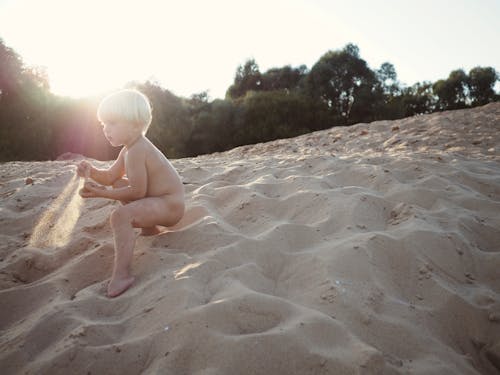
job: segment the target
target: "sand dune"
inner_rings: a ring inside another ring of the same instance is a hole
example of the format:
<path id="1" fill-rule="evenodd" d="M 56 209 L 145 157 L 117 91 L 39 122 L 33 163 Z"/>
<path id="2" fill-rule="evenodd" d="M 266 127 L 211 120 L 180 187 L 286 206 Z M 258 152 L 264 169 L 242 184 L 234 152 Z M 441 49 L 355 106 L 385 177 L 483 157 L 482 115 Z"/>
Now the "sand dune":
<path id="1" fill-rule="evenodd" d="M 156 237 L 138 237 L 134 261 L 135 286 L 116 299 L 107 299 L 104 292 L 114 255 L 108 217 L 116 204 L 103 199 L 83 200 L 76 193 L 82 182 L 75 178 L 73 161 L 0 164 L 0 366 L 2 374 L 494 374 L 500 373 L 500 102 L 479 108 L 329 129 L 295 138 L 233 149 L 229 152 L 173 161 L 186 186 L 189 210 L 181 223 Z"/>

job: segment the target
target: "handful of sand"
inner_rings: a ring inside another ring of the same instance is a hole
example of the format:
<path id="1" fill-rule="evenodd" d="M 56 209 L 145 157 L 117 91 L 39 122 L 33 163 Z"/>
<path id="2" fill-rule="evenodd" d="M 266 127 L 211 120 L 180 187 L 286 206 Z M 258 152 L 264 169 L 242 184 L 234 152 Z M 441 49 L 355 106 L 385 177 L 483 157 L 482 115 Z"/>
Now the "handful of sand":
<path id="1" fill-rule="evenodd" d="M 103 187 L 91 181 L 90 174 L 90 169 L 86 169 L 84 173 L 83 182 L 83 186 L 79 191 L 80 196 L 85 197 L 86 197 L 86 194 L 91 192 L 91 188 L 96 188 L 98 187 L 103 188 Z"/>

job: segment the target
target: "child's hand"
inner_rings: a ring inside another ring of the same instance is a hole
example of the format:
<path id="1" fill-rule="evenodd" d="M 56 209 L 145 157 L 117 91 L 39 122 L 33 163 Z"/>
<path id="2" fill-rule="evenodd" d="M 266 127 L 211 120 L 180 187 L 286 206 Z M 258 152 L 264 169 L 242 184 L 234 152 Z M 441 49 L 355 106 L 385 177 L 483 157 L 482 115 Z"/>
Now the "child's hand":
<path id="1" fill-rule="evenodd" d="M 90 198 L 99 197 L 103 196 L 101 194 L 103 190 L 107 189 L 103 186 L 90 181 L 86 181 L 82 189 L 80 189 L 79 193 L 82 198 Z"/>
<path id="2" fill-rule="evenodd" d="M 93 167 L 92 166 L 88 161 L 84 160 L 77 165 L 77 174 L 79 177 L 88 178 L 90 177 L 90 174 Z"/>

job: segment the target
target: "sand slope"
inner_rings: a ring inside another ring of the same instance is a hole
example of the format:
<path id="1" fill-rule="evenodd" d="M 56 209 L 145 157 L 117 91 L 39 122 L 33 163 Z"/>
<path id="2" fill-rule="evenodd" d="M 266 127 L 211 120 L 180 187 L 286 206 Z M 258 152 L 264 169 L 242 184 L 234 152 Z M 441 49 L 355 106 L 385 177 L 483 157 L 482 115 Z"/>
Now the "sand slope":
<path id="1" fill-rule="evenodd" d="M 189 211 L 181 224 L 162 235 L 138 238 L 134 261 L 135 285 L 122 296 L 111 300 L 104 296 L 105 281 L 109 278 L 113 252 L 108 216 L 116 204 L 105 200 L 83 200 L 76 194 L 81 182 L 74 177 L 73 161 L 0 164 L 0 366 L 2 374 L 432 374 L 497 374 L 500 368 L 500 102 L 480 108 L 337 128 L 291 139 L 235 149 L 230 152 L 174 161 L 186 185 Z"/>

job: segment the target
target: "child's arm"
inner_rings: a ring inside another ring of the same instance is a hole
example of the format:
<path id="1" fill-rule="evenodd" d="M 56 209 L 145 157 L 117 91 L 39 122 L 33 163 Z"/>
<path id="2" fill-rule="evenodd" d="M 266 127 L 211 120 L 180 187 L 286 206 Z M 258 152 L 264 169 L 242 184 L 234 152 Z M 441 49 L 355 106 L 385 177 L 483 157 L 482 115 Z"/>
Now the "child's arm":
<path id="1" fill-rule="evenodd" d="M 90 176 L 93 180 L 102 185 L 109 186 L 111 185 L 125 174 L 125 161 L 124 163 L 125 146 L 121 151 L 118 157 L 111 167 L 107 169 L 99 169 L 92 166 L 90 170 Z"/>
<path id="2" fill-rule="evenodd" d="M 99 197 L 123 201 L 134 201 L 145 197 L 147 190 L 147 174 L 145 166 L 145 153 L 136 153 L 136 154 L 128 156 L 128 172 L 127 176 L 129 183 L 127 187 L 108 189 L 102 189 L 89 185 L 88 189 L 92 192 L 94 197 Z"/>

